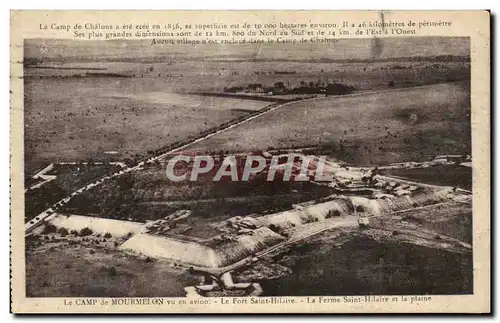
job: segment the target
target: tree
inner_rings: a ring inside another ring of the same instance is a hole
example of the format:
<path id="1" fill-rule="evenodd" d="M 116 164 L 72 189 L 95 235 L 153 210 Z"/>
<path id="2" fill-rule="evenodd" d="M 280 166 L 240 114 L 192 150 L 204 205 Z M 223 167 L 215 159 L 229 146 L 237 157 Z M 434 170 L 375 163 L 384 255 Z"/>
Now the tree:
<path id="1" fill-rule="evenodd" d="M 274 87 L 280 89 L 284 89 L 284 83 L 281 81 L 274 83 Z"/>
<path id="2" fill-rule="evenodd" d="M 43 228 L 42 234 L 46 234 L 53 233 L 57 232 L 57 228 L 52 224 L 47 222 L 46 224 L 45 222 L 44 230 Z"/>
<path id="3" fill-rule="evenodd" d="M 117 275 L 117 271 L 115 267 L 113 266 L 112 266 L 109 268 L 109 272 L 110 276 L 115 277 Z"/>
<path id="4" fill-rule="evenodd" d="M 86 227 L 82 229 L 81 229 L 79 233 L 79 236 L 82 237 L 87 236 L 92 234 L 93 232 L 90 228 Z"/>
<path id="5" fill-rule="evenodd" d="M 67 229 L 65 228 L 60 228 L 58 231 L 59 234 L 63 237 L 67 236 L 69 233 Z"/>

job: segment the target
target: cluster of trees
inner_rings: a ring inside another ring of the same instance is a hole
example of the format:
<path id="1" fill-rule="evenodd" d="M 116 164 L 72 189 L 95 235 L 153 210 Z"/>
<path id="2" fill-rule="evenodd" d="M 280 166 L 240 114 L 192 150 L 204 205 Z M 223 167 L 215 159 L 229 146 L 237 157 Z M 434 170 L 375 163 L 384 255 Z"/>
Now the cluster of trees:
<path id="1" fill-rule="evenodd" d="M 246 88 L 240 87 L 232 87 L 224 89 L 225 92 L 233 93 L 246 91 L 253 92 L 258 92 L 276 94 L 315 94 L 338 95 L 342 95 L 352 93 L 355 89 L 353 86 L 335 82 L 326 84 L 325 83 L 301 81 L 299 86 L 288 88 L 283 81 L 278 81 L 273 84 L 273 86 L 263 86 L 262 84 L 254 83 L 249 84 Z"/>
<path id="2" fill-rule="evenodd" d="M 273 75 L 271 74 L 278 75 L 296 74 L 298 73 L 295 71 L 268 71 L 270 72 L 262 71 L 255 71 L 254 74 L 257 75 Z"/>
<path id="3" fill-rule="evenodd" d="M 326 86 L 325 90 L 325 94 L 328 95 L 341 95 L 348 94 L 353 92 L 355 88 L 351 85 L 347 85 L 339 83 L 331 83 Z"/>
<path id="4" fill-rule="evenodd" d="M 49 234 L 53 234 L 57 233 L 61 235 L 61 237 L 66 237 L 64 236 L 72 235 L 76 237 L 84 237 L 89 236 L 94 234 L 93 230 L 87 227 L 85 227 L 78 231 L 74 229 L 70 231 L 64 227 L 58 228 L 52 224 L 48 222 L 44 222 L 44 227 L 41 233 L 42 235 Z M 106 233 L 102 236 L 104 237 L 103 242 L 105 242 L 105 239 L 109 239 L 113 236 L 109 233 Z M 95 237 L 100 238 L 101 234 L 97 233 Z"/>

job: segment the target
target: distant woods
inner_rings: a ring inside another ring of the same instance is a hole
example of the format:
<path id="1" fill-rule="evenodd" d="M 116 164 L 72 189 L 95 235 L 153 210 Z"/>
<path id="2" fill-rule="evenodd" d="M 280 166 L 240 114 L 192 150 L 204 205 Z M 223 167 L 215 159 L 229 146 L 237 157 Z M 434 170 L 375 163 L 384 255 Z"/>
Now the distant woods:
<path id="1" fill-rule="evenodd" d="M 314 94 L 337 95 L 342 95 L 351 93 L 355 90 L 354 86 L 335 82 L 331 83 L 327 83 L 300 81 L 299 85 L 292 87 L 287 86 L 283 81 L 277 81 L 271 86 L 267 86 L 257 83 L 249 83 L 246 87 L 236 86 L 224 88 L 224 92 L 229 93 L 236 93 L 240 92 L 253 93 L 261 93 L 269 95 L 305 94 Z"/>

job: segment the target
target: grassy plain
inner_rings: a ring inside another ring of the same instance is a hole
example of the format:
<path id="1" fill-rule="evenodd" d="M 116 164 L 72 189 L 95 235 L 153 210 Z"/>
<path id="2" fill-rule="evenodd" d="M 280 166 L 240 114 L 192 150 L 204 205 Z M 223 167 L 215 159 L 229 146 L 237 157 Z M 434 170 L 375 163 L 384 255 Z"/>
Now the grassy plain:
<path id="1" fill-rule="evenodd" d="M 65 239 L 60 241 L 44 241 L 35 248 L 29 248 L 26 253 L 26 293 L 28 297 L 179 297 L 186 296 L 183 287 L 198 283 L 197 278 L 189 275 L 184 271 L 176 269 L 160 260 L 149 261 L 143 257 L 117 252 L 116 248 L 106 248 L 99 246 L 79 243 L 70 245 Z"/>
<path id="2" fill-rule="evenodd" d="M 207 96 L 194 95 L 195 92 L 221 92 L 225 87 L 238 86 L 246 87 L 251 83 L 258 83 L 268 87 L 281 80 L 287 87 L 296 87 L 302 82 L 324 83 L 337 82 L 354 86 L 358 91 L 386 89 L 391 81 L 398 88 L 468 79 L 471 66 L 466 62 L 432 62 L 424 61 L 408 62 L 338 63 L 296 61 L 222 61 L 214 60 L 182 61 L 175 62 L 49 62 L 25 68 L 25 159 L 27 168 L 32 169 L 46 162 L 61 160 L 84 160 L 90 158 L 101 158 L 105 151 L 118 151 L 117 159 L 121 159 L 187 139 L 211 128 L 265 106 L 267 102 Z"/>
<path id="3" fill-rule="evenodd" d="M 118 151 L 117 157 L 121 159 L 178 141 L 265 106 L 268 102 L 190 95 L 177 94 L 161 90 L 161 86 L 156 83 L 157 79 L 99 77 L 95 78 L 50 78 L 25 80 L 25 153 L 26 167 L 31 170 L 46 162 L 63 161 L 76 161 L 99 157 L 106 151 Z"/>
<path id="4" fill-rule="evenodd" d="M 23 64 L 25 81 L 24 94 L 26 169 L 33 169 L 44 163 L 59 160 L 78 160 L 99 157 L 106 151 L 118 151 L 116 158 L 120 159 L 185 140 L 215 125 L 219 125 L 265 105 L 264 103 L 223 98 L 191 96 L 195 92 L 221 92 L 224 88 L 258 83 L 268 87 L 277 82 L 282 82 L 288 87 L 294 87 L 303 82 L 323 83 L 336 82 L 354 86 L 358 91 L 417 86 L 470 79 L 469 38 L 410 37 L 405 38 L 339 40 L 332 44 L 260 44 L 152 46 L 149 40 L 82 41 L 49 39 L 26 39 L 24 46 L 24 61 L 15 63 Z"/>
<path id="5" fill-rule="evenodd" d="M 472 190 L 472 168 L 459 165 L 449 165 L 445 166 L 436 166 L 425 168 L 403 169 L 388 169 L 381 172 L 383 174 L 389 176 L 395 176 L 404 178 L 433 184 L 457 187 L 468 190 Z"/>
<path id="6" fill-rule="evenodd" d="M 250 151 L 258 149 L 265 150 L 271 148 L 322 146 L 324 151 L 343 161 L 355 164 L 373 165 L 412 160 L 425 160 L 437 154 L 454 153 L 470 153 L 471 146 L 470 127 L 470 91 L 468 82 L 431 85 L 423 87 L 391 90 L 382 92 L 364 93 L 349 96 L 321 98 L 289 104 L 235 128 L 229 130 L 197 144 L 189 149 L 200 151 L 218 149 L 233 151 Z"/>
<path id="7" fill-rule="evenodd" d="M 473 283 L 472 254 L 457 254 L 441 250 L 432 249 L 421 246 L 390 241 L 381 242 L 367 237 L 356 237 L 340 243 L 336 239 L 324 234 L 297 247 L 277 262 L 290 268 L 293 274 L 274 280 L 263 281 L 262 285 L 266 296 L 283 296 L 298 295 L 302 296 L 317 295 L 407 295 L 410 290 L 416 295 L 473 294 Z M 339 236 L 332 233 L 330 236 Z"/>

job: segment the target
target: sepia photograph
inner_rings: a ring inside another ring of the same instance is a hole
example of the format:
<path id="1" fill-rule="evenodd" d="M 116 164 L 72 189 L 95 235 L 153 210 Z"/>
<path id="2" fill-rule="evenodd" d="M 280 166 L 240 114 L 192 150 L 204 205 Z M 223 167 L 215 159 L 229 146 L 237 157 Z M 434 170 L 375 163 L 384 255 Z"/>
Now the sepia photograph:
<path id="1" fill-rule="evenodd" d="M 406 37 L 318 39 L 311 43 L 279 42 L 182 44 L 171 45 L 161 37 L 149 39 L 87 40 L 40 38 L 24 38 L 22 67 L 23 97 L 25 264 L 25 297 L 114 297 L 127 306 L 146 297 L 189 297 L 198 298 L 251 296 L 252 302 L 279 296 L 322 296 L 323 303 L 338 295 L 346 302 L 384 301 L 380 295 L 416 295 L 414 301 L 424 301 L 432 295 L 470 295 L 474 293 L 473 264 L 472 160 L 471 113 L 471 37 L 410 36 Z"/>

